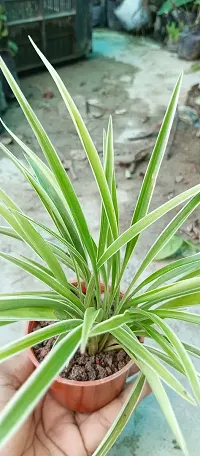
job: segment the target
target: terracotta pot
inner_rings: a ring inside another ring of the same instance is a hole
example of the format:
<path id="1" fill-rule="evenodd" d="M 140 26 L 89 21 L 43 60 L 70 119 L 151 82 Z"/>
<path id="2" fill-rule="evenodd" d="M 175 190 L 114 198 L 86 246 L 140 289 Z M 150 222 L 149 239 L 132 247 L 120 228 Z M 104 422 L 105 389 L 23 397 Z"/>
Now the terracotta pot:
<path id="1" fill-rule="evenodd" d="M 83 412 L 94 412 L 109 403 L 119 395 L 125 384 L 127 377 L 138 370 L 135 364 L 131 360 L 126 366 L 116 373 L 104 379 L 92 381 L 74 381 L 65 379 L 58 377 L 53 383 L 50 389 L 50 391 L 53 396 L 61 405 L 74 411 Z M 36 368 L 39 364 L 32 349 L 28 350 L 30 360 Z M 31 333 L 38 322 L 28 322 L 26 333 Z M 83 292 L 86 292 L 84 285 L 82 286 Z M 103 287 L 101 284 L 101 290 L 103 293 Z M 76 285 L 78 283 L 72 282 Z"/>

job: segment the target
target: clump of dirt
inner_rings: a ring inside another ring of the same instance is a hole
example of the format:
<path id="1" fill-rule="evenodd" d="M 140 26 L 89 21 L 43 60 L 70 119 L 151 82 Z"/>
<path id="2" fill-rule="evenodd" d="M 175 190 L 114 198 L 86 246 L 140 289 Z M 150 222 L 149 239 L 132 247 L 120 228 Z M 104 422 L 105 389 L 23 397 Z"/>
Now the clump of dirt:
<path id="1" fill-rule="evenodd" d="M 71 380 L 80 381 L 84 381 L 97 380 L 105 378 L 117 372 L 123 368 L 130 360 L 130 358 L 124 350 L 120 349 L 121 350 L 114 350 L 107 352 L 103 351 L 92 356 L 86 353 L 82 354 L 79 352 L 76 353 L 73 358 L 70 362 L 68 366 L 64 368 L 60 375 L 63 378 Z M 36 358 L 40 363 L 45 358 L 52 348 L 55 342 L 57 337 L 53 337 L 49 339 L 38 344 L 33 348 Z M 39 322 L 34 329 L 34 331 L 42 328 L 53 323 L 51 322 Z"/>

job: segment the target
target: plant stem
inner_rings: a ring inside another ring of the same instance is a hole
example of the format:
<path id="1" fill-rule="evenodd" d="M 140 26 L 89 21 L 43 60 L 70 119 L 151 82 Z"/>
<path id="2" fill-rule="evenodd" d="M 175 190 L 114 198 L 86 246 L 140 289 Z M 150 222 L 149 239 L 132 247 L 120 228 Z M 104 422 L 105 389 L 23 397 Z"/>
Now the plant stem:
<path id="1" fill-rule="evenodd" d="M 90 356 L 95 355 L 98 351 L 98 338 L 96 337 L 94 337 L 90 339 L 88 343 L 88 352 Z"/>
<path id="2" fill-rule="evenodd" d="M 103 351 L 106 344 L 110 336 L 110 334 L 105 334 L 102 338 L 99 343 L 99 350 L 100 352 Z"/>

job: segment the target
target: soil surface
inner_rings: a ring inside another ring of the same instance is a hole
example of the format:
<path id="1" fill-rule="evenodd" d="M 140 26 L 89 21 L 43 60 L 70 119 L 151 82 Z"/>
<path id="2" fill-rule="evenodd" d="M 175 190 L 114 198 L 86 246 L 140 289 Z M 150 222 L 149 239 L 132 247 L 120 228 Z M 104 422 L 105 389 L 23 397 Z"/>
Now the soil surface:
<path id="1" fill-rule="evenodd" d="M 81 355 L 80 352 L 77 352 L 67 367 L 64 368 L 60 375 L 62 377 L 66 379 L 78 381 L 89 381 L 102 379 L 107 377 L 117 372 L 121 369 L 130 361 L 130 358 L 123 349 L 119 350 L 115 350 L 107 352 L 101 352 L 91 356 L 86 353 Z M 38 361 L 42 362 L 43 360 L 48 354 L 52 348 L 57 338 L 58 337 L 53 337 L 35 346 L 33 350 Z M 34 331 L 42 328 L 53 323 L 51 322 L 39 322 Z"/>

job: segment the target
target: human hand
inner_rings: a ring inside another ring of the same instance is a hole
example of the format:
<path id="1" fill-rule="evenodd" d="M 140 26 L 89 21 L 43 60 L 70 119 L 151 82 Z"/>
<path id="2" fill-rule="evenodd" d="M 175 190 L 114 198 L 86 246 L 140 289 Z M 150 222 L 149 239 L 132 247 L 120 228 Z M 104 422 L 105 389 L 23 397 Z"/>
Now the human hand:
<path id="1" fill-rule="evenodd" d="M 129 393 L 132 386 L 130 383 L 119 396 L 109 404 L 98 411 L 91 414 L 76 413 L 63 408 L 48 392 L 25 423 L 6 446 L 0 452 L 0 456 L 87 456 L 92 455 L 104 437 L 117 416 Z M 30 375 L 33 370 L 32 365 L 26 354 L 22 354 L 4 363 L 0 367 L 0 411 Z M 140 401 L 150 393 L 150 387 L 145 384 Z"/>

